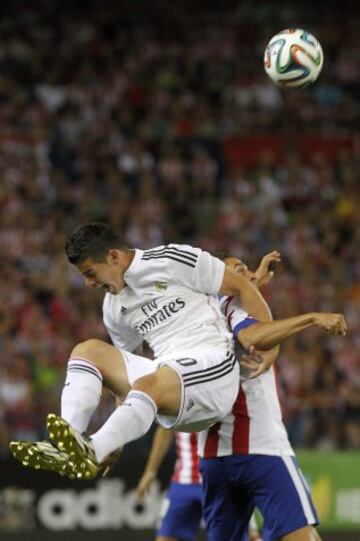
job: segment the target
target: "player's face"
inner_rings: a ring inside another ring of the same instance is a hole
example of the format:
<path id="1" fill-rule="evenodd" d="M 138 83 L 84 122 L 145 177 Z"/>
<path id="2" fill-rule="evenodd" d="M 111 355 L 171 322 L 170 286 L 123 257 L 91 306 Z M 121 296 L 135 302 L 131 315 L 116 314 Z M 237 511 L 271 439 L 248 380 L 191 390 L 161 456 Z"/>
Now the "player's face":
<path id="1" fill-rule="evenodd" d="M 237 258 L 233 257 L 229 257 L 224 260 L 224 261 L 226 265 L 227 266 L 232 270 L 239 274 L 243 275 L 246 278 L 251 281 L 253 281 L 255 277 L 253 272 L 249 271 L 247 266 L 244 262 Z"/>
<path id="2" fill-rule="evenodd" d="M 124 286 L 124 269 L 116 253 L 110 252 L 104 262 L 97 262 L 89 258 L 88 258 L 77 266 L 78 269 L 83 276 L 87 287 L 96 288 L 103 288 L 105 291 L 115 295 L 119 293 Z"/>

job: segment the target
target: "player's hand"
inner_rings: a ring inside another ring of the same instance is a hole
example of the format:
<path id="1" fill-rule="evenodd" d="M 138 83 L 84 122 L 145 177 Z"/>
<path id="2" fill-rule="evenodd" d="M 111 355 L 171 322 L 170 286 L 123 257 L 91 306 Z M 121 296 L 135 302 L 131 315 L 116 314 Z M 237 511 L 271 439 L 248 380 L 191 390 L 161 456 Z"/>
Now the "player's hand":
<path id="1" fill-rule="evenodd" d="M 255 346 L 250 346 L 248 354 L 244 355 L 240 360 L 240 365 L 248 370 L 249 375 L 249 379 L 253 379 L 257 377 L 267 371 L 274 363 L 277 355 L 273 348 L 273 350 L 265 351 L 261 351 L 255 350 Z"/>
<path id="2" fill-rule="evenodd" d="M 137 503 L 143 503 L 145 497 L 152 483 L 156 478 L 156 472 L 152 471 L 145 471 L 140 480 L 136 488 L 136 493 L 135 497 Z"/>
<path id="3" fill-rule="evenodd" d="M 122 449 L 118 449 L 106 457 L 104 461 L 100 464 L 99 468 L 99 472 L 103 478 L 104 477 L 107 476 L 113 469 L 119 458 L 122 452 Z"/>
<path id="4" fill-rule="evenodd" d="M 341 335 L 346 335 L 347 329 L 347 325 L 344 317 L 342 314 L 326 313 L 314 313 L 315 320 L 315 324 L 326 331 L 328 334 Z"/>
<path id="5" fill-rule="evenodd" d="M 254 273 L 254 277 L 253 277 L 252 281 L 254 281 L 258 288 L 264 287 L 266 285 L 270 282 L 274 274 L 274 272 L 270 268 L 270 264 L 275 263 L 281 262 L 281 256 L 280 252 L 276 251 L 272 251 L 264 256 L 261 261 L 260 264 Z"/>

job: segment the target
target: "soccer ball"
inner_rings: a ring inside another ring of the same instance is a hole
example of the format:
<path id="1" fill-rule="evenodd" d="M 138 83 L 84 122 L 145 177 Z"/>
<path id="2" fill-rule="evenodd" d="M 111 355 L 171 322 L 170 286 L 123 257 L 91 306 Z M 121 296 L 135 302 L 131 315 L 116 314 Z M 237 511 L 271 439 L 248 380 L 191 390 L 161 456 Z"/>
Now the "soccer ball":
<path id="1" fill-rule="evenodd" d="M 278 86 L 287 87 L 299 88 L 313 84 L 320 74 L 323 64 L 323 52 L 320 44 L 313 35 L 301 29 L 286 29 L 272 37 L 267 46 L 264 55 L 264 66 L 267 74 Z"/>

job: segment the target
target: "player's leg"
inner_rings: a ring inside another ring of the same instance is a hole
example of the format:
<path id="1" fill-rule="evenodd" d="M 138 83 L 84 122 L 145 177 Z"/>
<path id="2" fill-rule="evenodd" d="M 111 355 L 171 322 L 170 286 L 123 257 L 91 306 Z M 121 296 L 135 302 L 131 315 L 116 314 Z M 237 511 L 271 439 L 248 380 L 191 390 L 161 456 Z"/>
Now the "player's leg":
<path id="1" fill-rule="evenodd" d="M 101 463 L 112 453 L 123 447 L 127 443 L 138 439 L 148 431 L 156 417 L 158 408 L 165 416 L 177 418 L 181 402 L 182 386 L 177 372 L 167 366 L 163 366 L 154 372 L 136 380 L 121 407 L 117 408 L 109 417 L 102 427 L 91 437 L 91 442 L 85 437 L 67 420 L 50 413 L 47 419 L 47 426 L 52 443 L 63 453 L 67 453 L 74 465 L 74 471 L 77 478 L 91 479 L 98 475 Z M 73 413 L 77 416 L 75 407 L 71 403 Z M 69 410 L 65 411 L 69 419 Z M 83 419 L 88 411 L 83 412 Z M 74 396 L 75 406 L 77 402 Z"/>
<path id="2" fill-rule="evenodd" d="M 137 439 L 144 435 L 150 428 L 155 419 L 158 412 L 168 417 L 177 417 L 180 408 L 182 392 L 181 382 L 176 372 L 168 366 L 163 366 L 152 374 L 142 377 L 135 381 L 122 406 L 116 410 L 112 414 L 100 429 L 90 437 L 94 450 L 97 463 L 99 464 L 111 453 L 129 442 Z M 57 440 L 61 444 L 63 440 L 60 434 Z"/>
<path id="3" fill-rule="evenodd" d="M 67 374 L 62 394 L 61 405 L 61 417 L 67 421 L 71 426 L 81 432 L 85 431 L 90 419 L 99 402 L 103 385 L 110 389 L 116 396 L 126 397 L 134 381 L 138 380 L 132 388 L 150 395 L 161 410 L 164 402 L 170 406 L 175 402 L 170 414 L 176 414 L 178 407 L 178 401 L 174 400 L 173 386 L 180 387 L 177 375 L 170 373 L 167 378 L 163 373 L 170 370 L 165 368 L 161 371 L 161 378 L 155 373 L 153 377 L 145 378 L 141 377 L 155 371 L 157 366 L 155 362 L 117 349 L 108 343 L 95 339 L 91 339 L 77 345 L 72 351 L 68 365 Z M 162 377 L 165 377 L 165 385 L 162 385 Z"/>
<path id="4" fill-rule="evenodd" d="M 88 479 L 96 477 L 99 472 L 100 465 L 108 455 L 121 448 L 127 443 L 139 438 L 147 432 L 155 419 L 158 409 L 167 417 L 177 419 L 182 395 L 182 386 L 177 372 L 166 366 L 161 367 L 154 373 L 139 378 L 130 390 L 122 406 L 116 409 L 101 428 L 91 436 L 91 443 L 83 434 L 100 398 L 102 382 L 100 369 L 102 364 L 97 362 L 97 353 L 106 351 L 108 344 L 104 343 L 92 348 L 91 353 L 86 351 L 86 369 L 82 365 L 76 366 L 76 370 L 70 365 L 67 377 L 71 379 L 66 382 L 62 398 L 62 417 L 52 414 L 47 416 L 47 423 L 50 439 L 55 449 L 43 459 L 43 453 L 38 453 L 37 449 L 40 443 L 26 444 L 26 453 L 23 452 L 24 442 L 12 442 L 11 451 L 23 464 L 42 469 L 49 469 L 49 460 L 52 465 L 51 470 L 64 473 L 63 462 L 56 455 L 56 449 L 63 455 L 67 455 L 69 459 L 69 467 L 64 474 L 74 477 Z M 118 393 L 125 393 L 129 384 L 107 369 L 107 385 Z M 109 345 L 108 353 L 116 373 L 117 365 L 122 358 L 120 353 Z M 143 359 L 136 356 L 132 356 L 135 365 Z M 150 365 L 151 370 L 156 369 L 156 364 L 146 360 Z M 73 362 L 79 363 L 79 359 Z"/>
<path id="5" fill-rule="evenodd" d="M 61 400 L 61 417 L 73 428 L 82 433 L 86 430 L 92 415 L 98 405 L 101 395 L 103 384 L 118 396 L 125 397 L 130 389 L 130 383 L 140 376 L 156 371 L 156 364 L 148 359 L 125 352 L 121 352 L 109 344 L 100 340 L 90 339 L 77 345 L 72 351 L 67 369 L 66 380 L 63 388 Z M 73 476 L 71 461 L 64 448 L 58 454 L 56 449 L 47 443 L 41 442 L 30 443 L 26 442 L 11 442 L 10 448 L 15 457 L 24 464 L 32 467 L 56 471 L 69 476 Z M 50 423 L 50 438 L 54 435 L 54 428 Z M 64 468 L 64 457 L 68 459 Z M 57 416 L 51 415 L 50 421 Z"/>
<path id="6" fill-rule="evenodd" d="M 312 501 L 309 489 L 296 461 L 295 457 L 288 456 L 246 455 L 241 455 L 233 458 L 232 469 L 231 473 L 234 479 L 238 478 L 238 472 L 242 467 L 241 483 L 246 485 L 253 496 L 255 504 L 263 515 L 264 523 L 263 537 L 265 541 L 272 539 L 291 541 L 318 541 L 319 537 L 313 526 L 317 525 L 319 521 Z"/>
<path id="7" fill-rule="evenodd" d="M 105 342 L 90 340 L 76 346 L 73 351 L 62 398 L 62 412 L 66 419 L 49 414 L 47 424 L 51 441 L 60 452 L 68 455 L 70 463 L 74 466 L 71 476 L 88 479 L 96 477 L 101 463 L 109 455 L 129 442 L 139 438 L 148 431 L 158 412 L 162 417 L 162 422 L 167 428 L 176 427 L 190 431 L 202 430 L 222 418 L 230 410 L 238 391 L 238 364 L 233 353 L 215 349 L 197 352 L 193 358 L 185 357 L 163 361 L 161 366 L 146 359 L 119 351 Z M 93 435 L 91 444 L 81 433 L 86 427 L 99 401 L 103 381 L 119 395 L 126 393 L 139 365 L 141 374 L 149 373 L 135 381 L 122 407 L 116 409 L 100 430 Z M 53 470 L 63 473 L 63 465 L 59 457 L 37 452 L 38 443 L 34 444 L 36 448 L 36 463 L 31 463 L 34 449 L 29 447 L 23 457 L 22 442 L 13 442 L 11 449 L 14 455 L 25 464 L 47 469 L 50 461 Z M 21 456 L 17 456 L 17 450 L 21 451 Z"/>
<path id="8" fill-rule="evenodd" d="M 202 489 L 200 484 L 184 484 L 172 482 L 168 492 L 163 502 L 160 514 L 160 523 L 155 541 L 195 541 L 197 532 L 202 518 L 202 507 L 201 503 L 202 495 Z"/>
<path id="9" fill-rule="evenodd" d="M 212 349 L 197 353 L 193 358 L 182 358 L 163 361 L 161 366 L 154 372 L 135 381 L 122 407 L 118 408 L 98 431 L 91 436 L 91 445 L 87 442 L 62 419 L 52 416 L 48 417 L 48 426 L 51 439 L 60 450 L 69 453 L 76 465 L 78 476 L 88 478 L 96 475 L 99 464 L 111 453 L 129 442 L 139 438 L 147 432 L 158 413 L 167 428 L 174 427 L 190 431 L 203 429 L 220 419 L 230 410 L 238 391 L 238 364 L 232 353 Z"/>
<path id="10" fill-rule="evenodd" d="M 61 397 L 61 415 L 70 425 L 81 433 L 86 430 L 92 415 L 99 403 L 103 385 L 107 387 L 118 396 L 126 396 L 130 388 L 123 354 L 110 344 L 96 339 L 91 339 L 76 345 L 71 353 L 67 368 L 66 378 Z"/>
<path id="11" fill-rule="evenodd" d="M 313 526 L 309 525 L 295 531 L 281 537 L 281 541 L 322 541 L 316 529 Z"/>
<path id="12" fill-rule="evenodd" d="M 254 509 L 254 503 L 245 490 L 239 490 L 231 481 L 228 468 L 228 460 L 234 458 L 225 456 L 216 458 L 200 460 L 200 471 L 202 475 L 203 485 L 203 516 L 205 521 L 208 538 L 209 541 L 248 541 L 248 524 Z"/>

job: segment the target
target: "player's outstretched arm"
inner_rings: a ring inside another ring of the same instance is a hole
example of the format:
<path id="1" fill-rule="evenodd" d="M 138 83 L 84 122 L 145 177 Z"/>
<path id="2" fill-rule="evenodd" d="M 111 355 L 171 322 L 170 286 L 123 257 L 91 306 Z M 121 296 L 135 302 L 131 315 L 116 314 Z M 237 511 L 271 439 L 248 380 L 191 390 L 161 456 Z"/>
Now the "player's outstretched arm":
<path id="1" fill-rule="evenodd" d="M 322 313 L 310 313 L 290 318 L 269 322 L 259 322 L 239 330 L 237 337 L 242 346 L 248 351 L 252 345 L 259 350 L 266 350 L 271 349 L 286 339 L 300 332 L 313 326 L 320 327 L 330 334 L 341 335 L 345 335 L 347 330 L 346 322 L 342 314 Z"/>
<path id="2" fill-rule="evenodd" d="M 165 456 L 169 449 L 174 437 L 174 431 L 166 429 L 161 426 L 158 426 L 155 432 L 149 456 L 143 473 L 136 488 L 136 498 L 139 503 L 143 501 L 151 484 L 157 476 L 158 471 L 163 461 Z"/>

